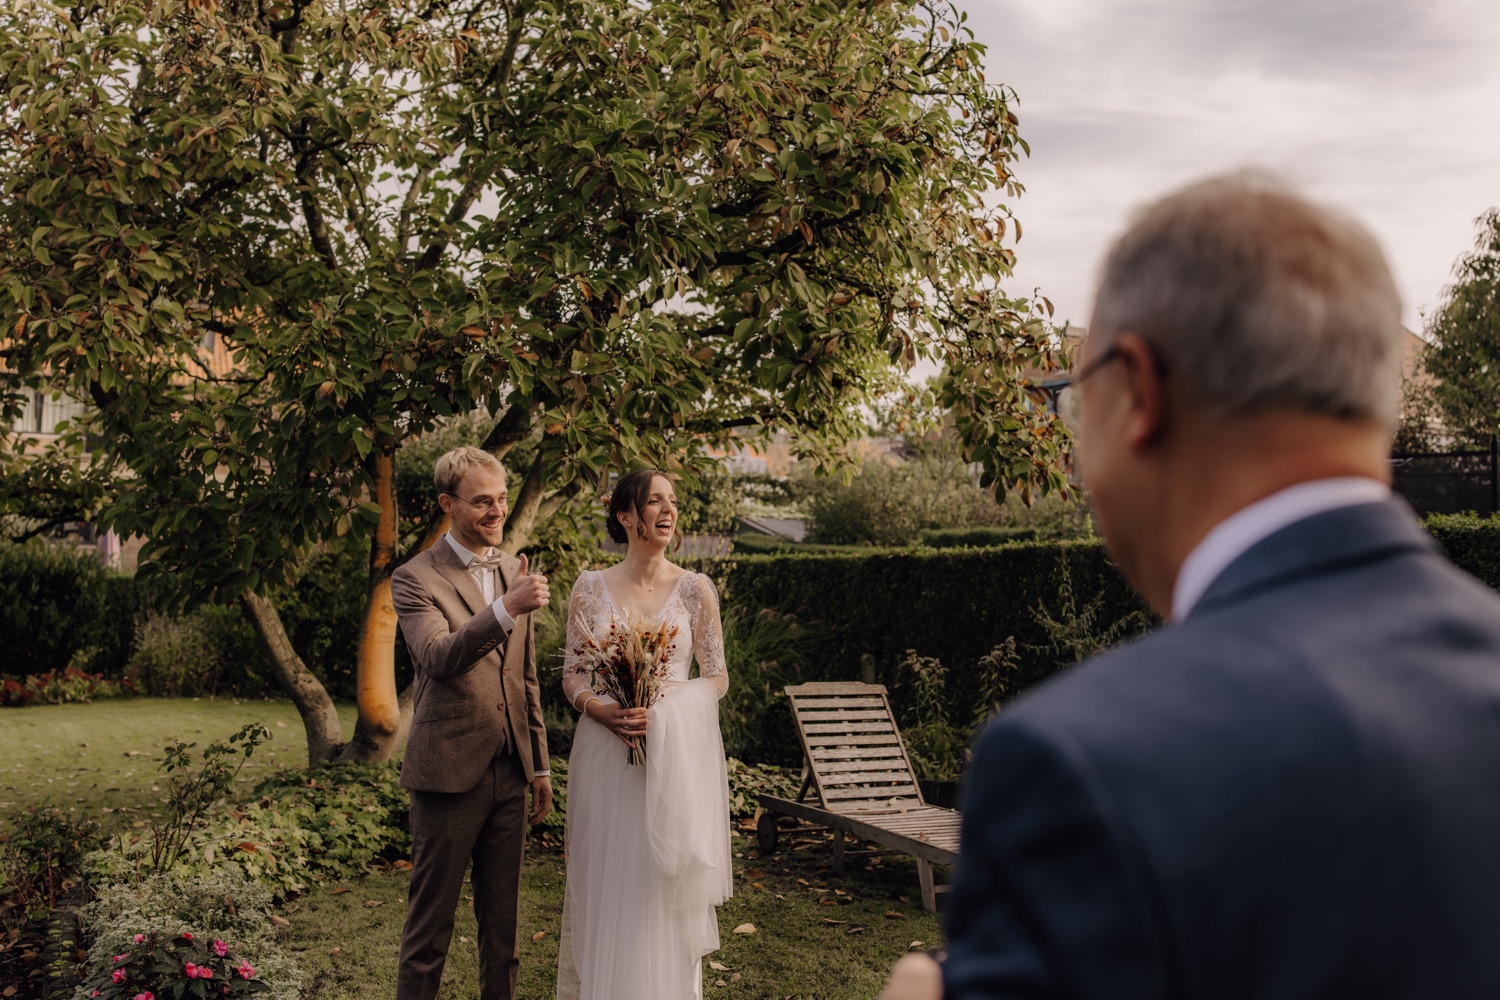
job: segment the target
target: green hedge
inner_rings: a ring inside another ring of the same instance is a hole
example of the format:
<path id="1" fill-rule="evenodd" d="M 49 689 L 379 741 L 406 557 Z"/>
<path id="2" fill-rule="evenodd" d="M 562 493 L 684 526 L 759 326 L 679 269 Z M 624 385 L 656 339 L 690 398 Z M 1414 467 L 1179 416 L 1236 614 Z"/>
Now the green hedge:
<path id="1" fill-rule="evenodd" d="M 926 547 L 940 549 L 966 547 L 980 548 L 997 546 L 1015 542 L 1043 540 L 1048 537 L 1042 530 L 1034 527 L 972 527 L 925 530 L 920 535 L 920 544 Z"/>
<path id="2" fill-rule="evenodd" d="M 1500 590 L 1500 517 L 1478 517 L 1473 514 L 1432 514 L 1422 522 L 1454 565 L 1465 572 L 1477 577 L 1496 590 Z"/>
<path id="3" fill-rule="evenodd" d="M 896 668 L 908 649 L 939 659 L 948 669 L 947 689 L 952 697 L 978 688 L 978 661 L 1009 636 L 1015 636 L 1022 657 L 1021 683 L 1028 686 L 1073 662 L 1038 620 L 1038 610 L 1057 618 L 1066 616 L 1063 583 L 1070 583 L 1079 607 L 1102 629 L 1145 609 L 1097 542 L 1027 542 L 983 549 L 886 550 L 869 553 L 732 557 L 715 568 L 728 604 L 752 610 L 767 609 L 793 616 L 825 637 L 818 660 L 802 670 L 804 680 L 849 680 L 861 677 L 861 655 L 873 654 L 877 680 L 899 690 L 905 680 Z"/>
<path id="4" fill-rule="evenodd" d="M 901 689 L 908 681 L 897 668 L 907 649 L 938 659 L 948 668 L 947 689 L 955 703 L 980 686 L 979 660 L 997 644 L 1014 635 L 1021 655 L 1020 685 L 1032 686 L 1075 661 L 1068 650 L 1058 648 L 1039 618 L 1039 611 L 1056 620 L 1069 617 L 1062 586 L 1069 583 L 1075 596 L 1074 616 L 1088 618 L 1085 630 L 1098 632 L 1145 609 L 1098 542 L 1016 542 L 996 547 L 884 550 L 853 553 L 734 556 L 709 569 L 721 583 L 728 604 L 752 611 L 766 609 L 793 616 L 820 634 L 819 655 L 799 671 L 802 680 L 859 680 L 861 654 L 874 655 L 877 680 L 894 689 L 900 711 Z M 1429 516 L 1425 525 L 1454 564 L 1500 591 L 1500 518 L 1481 518 L 1471 514 Z M 962 545 L 988 534 L 984 530 L 942 532 L 941 541 Z"/>
<path id="5" fill-rule="evenodd" d="M 38 539 L 24 544 L 0 543 L 0 634 L 4 635 L 0 674 L 27 676 L 72 667 L 118 675 L 130 654 L 133 622 L 140 601 L 132 578 L 103 568 L 96 555 L 70 546 L 54 545 Z"/>

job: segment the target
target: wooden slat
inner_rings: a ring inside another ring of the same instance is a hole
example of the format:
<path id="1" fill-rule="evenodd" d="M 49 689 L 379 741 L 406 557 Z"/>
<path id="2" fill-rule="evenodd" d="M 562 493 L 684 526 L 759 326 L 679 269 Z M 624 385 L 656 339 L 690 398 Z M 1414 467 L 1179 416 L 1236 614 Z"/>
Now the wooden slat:
<path id="1" fill-rule="evenodd" d="M 873 786 L 860 786 L 841 788 L 832 788 L 825 790 L 825 798 L 828 803 L 866 799 L 883 801 L 893 800 L 915 799 L 919 797 L 917 790 L 914 786 L 909 785 Z"/>
<path id="2" fill-rule="evenodd" d="M 815 734 L 846 733 L 895 733 L 895 727 L 888 721 L 868 721 L 864 722 L 836 723 L 820 723 L 803 726 L 803 731 L 809 735 Z"/>
<path id="3" fill-rule="evenodd" d="M 815 769 L 822 770 L 824 761 L 837 760 L 848 760 L 859 761 L 888 759 L 905 766 L 904 754 L 899 745 L 891 746 L 882 746 L 874 747 L 813 747 L 812 754 Z"/>
<path id="4" fill-rule="evenodd" d="M 874 685 L 857 682 L 812 682 L 799 685 L 789 685 L 784 688 L 785 693 L 793 697 L 808 696 L 854 694 L 885 694 L 884 685 Z"/>
<path id="5" fill-rule="evenodd" d="M 852 708 L 846 711 L 828 711 L 814 710 L 798 711 L 798 718 L 804 723 L 860 721 L 858 720 L 876 720 L 891 722 L 890 714 L 882 709 L 874 709 Z"/>
<path id="6" fill-rule="evenodd" d="M 882 770 L 904 775 L 911 774 L 904 761 L 898 755 L 883 759 L 860 759 L 844 761 L 825 761 L 819 763 L 818 770 L 821 775 L 830 777 L 839 772 Z"/>
<path id="7" fill-rule="evenodd" d="M 877 788 L 893 788 L 914 789 L 918 787 L 908 774 L 902 772 L 870 773 L 841 773 L 826 776 L 824 783 L 825 789 L 831 789 L 855 787 L 867 787 L 873 790 Z"/>
<path id="8" fill-rule="evenodd" d="M 900 738 L 894 734 L 861 736 L 855 735 L 812 734 L 807 737 L 807 742 L 810 747 L 852 746 L 856 747 L 893 746 L 900 747 Z"/>
<path id="9" fill-rule="evenodd" d="M 867 697 L 845 696 L 836 698 L 794 698 L 793 703 L 799 712 L 806 711 L 849 709 L 871 710 L 869 709 L 883 710 L 887 707 L 885 700 L 880 697 Z"/>

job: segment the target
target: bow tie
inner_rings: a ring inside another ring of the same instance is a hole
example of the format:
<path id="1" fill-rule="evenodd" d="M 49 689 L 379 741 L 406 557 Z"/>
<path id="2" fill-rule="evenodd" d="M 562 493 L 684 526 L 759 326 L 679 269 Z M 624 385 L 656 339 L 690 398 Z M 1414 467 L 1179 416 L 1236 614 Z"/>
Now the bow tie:
<path id="1" fill-rule="evenodd" d="M 501 560 L 501 553 L 495 552 L 490 555 L 484 556 L 477 556 L 470 561 L 467 568 L 471 570 L 492 570 L 499 568 Z"/>

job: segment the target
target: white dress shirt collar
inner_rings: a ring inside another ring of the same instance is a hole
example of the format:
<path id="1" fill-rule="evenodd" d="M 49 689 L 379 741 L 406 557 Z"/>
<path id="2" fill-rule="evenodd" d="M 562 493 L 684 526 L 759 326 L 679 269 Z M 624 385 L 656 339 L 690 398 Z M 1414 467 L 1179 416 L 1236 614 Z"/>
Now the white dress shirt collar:
<path id="1" fill-rule="evenodd" d="M 444 536 L 455 552 L 467 567 L 475 558 L 479 558 L 481 554 L 472 552 L 455 539 L 450 529 Z M 483 555 L 488 555 L 493 551 L 492 548 L 489 552 L 483 553 Z"/>
<path id="2" fill-rule="evenodd" d="M 1245 507 L 1216 525 L 1200 542 L 1184 561 L 1175 580 L 1170 621 L 1177 622 L 1184 620 L 1219 575 L 1254 545 L 1280 530 L 1306 518 L 1335 509 L 1385 501 L 1390 497 L 1390 488 L 1374 479 L 1363 477 L 1339 477 L 1299 483 Z"/>

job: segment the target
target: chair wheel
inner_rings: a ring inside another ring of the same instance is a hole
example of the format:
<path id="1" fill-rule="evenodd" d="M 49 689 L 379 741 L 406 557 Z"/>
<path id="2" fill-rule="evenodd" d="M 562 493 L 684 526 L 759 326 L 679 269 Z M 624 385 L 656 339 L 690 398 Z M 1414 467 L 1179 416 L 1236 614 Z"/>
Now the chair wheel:
<path id="1" fill-rule="evenodd" d="M 763 811 L 757 822 L 757 833 L 759 850 L 763 856 L 777 852 L 779 833 L 777 823 L 778 818 L 776 814 L 768 811 Z"/>

